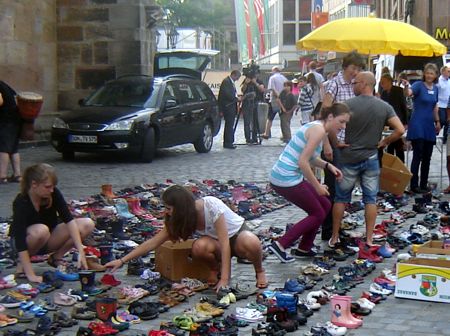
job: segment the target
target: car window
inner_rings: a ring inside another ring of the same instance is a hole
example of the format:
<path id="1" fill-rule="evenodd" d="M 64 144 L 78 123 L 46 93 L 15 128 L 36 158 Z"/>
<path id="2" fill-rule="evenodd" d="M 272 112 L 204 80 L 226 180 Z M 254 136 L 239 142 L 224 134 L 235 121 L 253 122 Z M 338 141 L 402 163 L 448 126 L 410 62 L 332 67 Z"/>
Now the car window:
<path id="1" fill-rule="evenodd" d="M 170 84 L 166 85 L 163 96 L 163 101 L 165 102 L 170 99 L 175 100 L 178 102 L 173 85 L 169 83 Z"/>
<path id="2" fill-rule="evenodd" d="M 143 107 L 145 103 L 149 100 L 154 90 L 150 81 L 142 82 L 132 81 L 128 82 L 120 81 L 112 82 L 107 84 L 94 93 L 85 103 L 86 106 L 126 106 Z"/>
<path id="3" fill-rule="evenodd" d="M 179 82 L 178 85 L 178 97 L 181 104 L 192 102 L 196 100 L 193 92 L 191 87 L 188 83 L 184 82 Z"/>
<path id="4" fill-rule="evenodd" d="M 213 100 L 213 96 L 209 88 L 206 86 L 199 83 L 195 85 L 195 89 L 199 96 L 201 101 L 204 101 Z"/>

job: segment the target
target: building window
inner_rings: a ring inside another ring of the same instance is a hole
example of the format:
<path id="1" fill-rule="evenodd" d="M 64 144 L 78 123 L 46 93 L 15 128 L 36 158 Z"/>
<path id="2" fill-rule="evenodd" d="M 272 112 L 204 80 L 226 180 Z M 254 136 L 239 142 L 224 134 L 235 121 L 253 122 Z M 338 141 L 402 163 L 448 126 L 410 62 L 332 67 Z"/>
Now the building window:
<path id="1" fill-rule="evenodd" d="M 230 42 L 235 43 L 237 43 L 237 32 L 233 31 L 231 32 L 230 33 Z"/>
<path id="2" fill-rule="evenodd" d="M 311 27 L 310 23 L 300 23 L 299 26 L 298 35 L 298 39 L 300 39 L 302 38 L 311 32 Z"/>
<path id="3" fill-rule="evenodd" d="M 295 6 L 295 0 L 284 0 L 283 3 L 283 21 L 295 21 L 295 15 L 296 11 Z"/>
<path id="4" fill-rule="evenodd" d="M 273 48 L 278 46 L 279 44 L 279 40 L 278 36 L 279 32 L 279 21 L 277 16 L 279 13 L 277 7 L 278 6 L 272 5 L 269 9 L 269 29 L 270 47 Z"/>
<path id="5" fill-rule="evenodd" d="M 311 18 L 311 0 L 299 0 L 299 20 L 310 20 Z"/>
<path id="6" fill-rule="evenodd" d="M 296 41 L 295 30 L 295 24 L 283 24 L 283 45 L 295 45 Z"/>
<path id="7" fill-rule="evenodd" d="M 229 54 L 230 56 L 230 61 L 232 64 L 236 64 L 239 63 L 238 55 L 238 51 L 236 50 L 231 50 Z"/>

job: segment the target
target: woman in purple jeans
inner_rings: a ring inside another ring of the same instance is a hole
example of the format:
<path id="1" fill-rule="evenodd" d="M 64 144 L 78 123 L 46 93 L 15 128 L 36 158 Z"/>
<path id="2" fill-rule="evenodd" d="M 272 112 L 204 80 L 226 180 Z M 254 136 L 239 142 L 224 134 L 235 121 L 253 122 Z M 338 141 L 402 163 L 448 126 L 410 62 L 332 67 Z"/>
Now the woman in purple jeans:
<path id="1" fill-rule="evenodd" d="M 285 250 L 301 237 L 298 248 L 291 250 L 291 254 L 296 257 L 307 257 L 314 256 L 315 252 L 311 250 L 317 231 L 331 208 L 331 204 L 327 197 L 329 195 L 327 187 L 319 182 L 313 172 L 311 165 L 329 170 L 339 181 L 342 177 L 341 171 L 332 164 L 321 159 L 322 142 L 329 132 L 336 133 L 340 130 L 345 128 L 350 116 L 350 111 L 344 103 L 335 103 L 330 107 L 323 108 L 319 119 L 303 125 L 290 141 L 271 170 L 270 179 L 272 188 L 279 194 L 305 211 L 309 215 L 297 223 L 286 232 L 278 241 L 274 241 L 268 248 L 284 263 L 293 262 L 295 259 L 287 254 Z"/>

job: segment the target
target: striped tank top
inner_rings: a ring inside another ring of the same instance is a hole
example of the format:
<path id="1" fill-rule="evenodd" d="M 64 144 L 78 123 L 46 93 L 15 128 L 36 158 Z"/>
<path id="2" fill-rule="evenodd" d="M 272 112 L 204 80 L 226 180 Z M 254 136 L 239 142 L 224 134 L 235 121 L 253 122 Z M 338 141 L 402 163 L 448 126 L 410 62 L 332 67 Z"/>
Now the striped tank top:
<path id="1" fill-rule="evenodd" d="M 303 174 L 299 167 L 298 160 L 306 145 L 307 141 L 305 137 L 305 133 L 310 127 L 321 124 L 321 121 L 317 120 L 303 125 L 288 143 L 275 164 L 272 168 L 270 175 L 270 182 L 275 185 L 281 187 L 291 187 L 297 185 L 303 181 Z M 323 142 L 320 142 L 319 146 L 315 150 L 311 159 L 312 160 L 317 157 L 319 157 L 322 150 Z"/>

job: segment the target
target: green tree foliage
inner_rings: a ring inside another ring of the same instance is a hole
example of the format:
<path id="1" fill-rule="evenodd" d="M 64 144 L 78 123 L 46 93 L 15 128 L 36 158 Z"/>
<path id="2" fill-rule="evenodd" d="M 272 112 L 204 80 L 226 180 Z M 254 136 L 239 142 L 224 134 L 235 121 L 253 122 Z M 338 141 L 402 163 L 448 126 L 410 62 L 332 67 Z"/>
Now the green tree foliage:
<path id="1" fill-rule="evenodd" d="M 217 29 L 224 25 L 224 20 L 232 14 L 233 2 L 228 0 L 156 0 L 156 3 L 169 12 L 169 18 L 176 26 L 190 28 L 200 27 L 205 28 L 213 27 Z"/>

